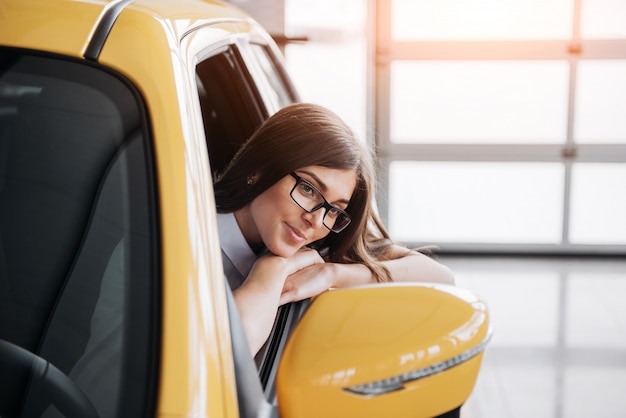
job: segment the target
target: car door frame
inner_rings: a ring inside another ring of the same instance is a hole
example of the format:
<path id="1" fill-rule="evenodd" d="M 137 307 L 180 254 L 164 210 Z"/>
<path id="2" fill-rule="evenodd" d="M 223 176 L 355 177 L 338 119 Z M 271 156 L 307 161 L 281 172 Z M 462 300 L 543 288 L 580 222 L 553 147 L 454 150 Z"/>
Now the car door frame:
<path id="1" fill-rule="evenodd" d="M 278 110 L 276 104 L 271 104 L 258 86 L 258 77 L 269 76 L 259 73 L 260 67 L 254 67 L 255 56 L 248 49 L 250 45 L 261 46 L 265 51 L 275 70 L 274 75 L 284 88 L 283 94 L 289 96 L 291 103 L 299 100 L 293 84 L 287 75 L 280 51 L 271 38 L 261 29 L 228 35 L 218 40 L 213 40 L 187 58 L 187 70 L 192 78 L 198 64 L 210 58 L 228 51 L 232 52 L 232 66 L 238 73 L 238 81 L 242 83 L 238 88 L 240 94 L 246 94 L 249 102 L 245 107 L 256 110 L 259 125 L 274 112 Z M 233 355 L 240 409 L 255 409 L 258 405 L 258 400 L 241 398 L 255 398 L 259 388 L 253 386 L 259 386 L 264 395 L 265 401 L 275 409 L 277 403 L 275 385 L 277 370 L 280 358 L 289 336 L 308 307 L 309 300 L 288 304 L 280 307 L 272 330 L 264 349 L 256 358 L 258 382 L 250 380 L 249 350 L 241 350 L 241 338 L 236 337 L 242 333 L 240 321 L 232 308 L 232 298 L 229 297 L 230 325 L 233 348 Z M 214 30 L 216 25 L 206 25 L 193 31 Z M 196 108 L 201 116 L 199 99 Z M 252 408 L 245 404 L 253 404 Z"/>

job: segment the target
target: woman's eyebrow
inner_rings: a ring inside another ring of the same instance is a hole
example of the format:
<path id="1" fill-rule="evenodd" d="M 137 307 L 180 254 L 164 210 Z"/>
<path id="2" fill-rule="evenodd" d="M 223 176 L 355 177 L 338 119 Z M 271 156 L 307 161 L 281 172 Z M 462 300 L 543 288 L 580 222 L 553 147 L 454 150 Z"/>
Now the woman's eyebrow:
<path id="1" fill-rule="evenodd" d="M 317 184 L 318 187 L 321 191 L 326 192 L 327 190 L 327 186 L 318 176 L 311 172 L 304 170 L 299 170 L 299 171 L 308 175 L 313 178 L 313 179 Z"/>
<path id="2" fill-rule="evenodd" d="M 321 191 L 326 192 L 327 190 L 327 186 L 318 176 L 311 172 L 304 170 L 299 170 L 300 172 L 308 175 L 317 183 L 318 187 Z M 341 199 L 336 202 L 341 203 L 343 203 L 347 205 L 351 202 L 347 199 Z"/>

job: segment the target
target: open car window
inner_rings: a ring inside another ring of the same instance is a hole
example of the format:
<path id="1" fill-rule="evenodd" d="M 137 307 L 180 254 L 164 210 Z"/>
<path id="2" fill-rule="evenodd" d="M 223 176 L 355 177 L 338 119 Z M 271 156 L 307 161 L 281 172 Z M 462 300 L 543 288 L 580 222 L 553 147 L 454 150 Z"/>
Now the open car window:
<path id="1" fill-rule="evenodd" d="M 286 73 L 284 68 L 278 58 L 267 45 L 263 45 L 258 43 L 241 43 L 240 46 L 242 52 L 242 56 L 253 80 L 258 89 L 266 107 L 269 109 L 271 115 L 283 107 L 297 100 L 295 89 Z"/>
<path id="2" fill-rule="evenodd" d="M 158 280 L 155 194 L 151 182 L 150 151 L 141 102 L 134 90 L 117 77 L 93 65 L 46 56 L 28 55 L 21 52 L 0 48 L 0 351 L 0 387 L 12 389 L 0 393 L 1 416 L 58 416 L 62 414 L 107 417 L 141 415 L 152 412 L 158 379 Z M 73 397 L 82 399 L 82 403 L 67 402 Z"/>
<path id="3" fill-rule="evenodd" d="M 232 159 L 237 151 L 267 117 L 286 105 L 296 101 L 292 86 L 285 74 L 280 63 L 267 46 L 239 41 L 220 49 L 201 61 L 196 68 L 196 78 L 211 168 L 214 176 L 220 173 Z M 306 302 L 281 307 L 269 340 L 256 357 L 259 378 L 269 402 L 275 402 L 274 382 L 279 358 L 286 342 L 287 337 L 305 308 Z"/>
<path id="4" fill-rule="evenodd" d="M 247 71 L 242 62 L 238 49 L 231 45 L 222 49 L 200 62 L 196 67 L 196 78 L 199 99 L 212 172 L 214 176 L 222 172 L 240 147 L 267 116 L 267 111 L 259 95 L 258 91 L 247 75 Z"/>

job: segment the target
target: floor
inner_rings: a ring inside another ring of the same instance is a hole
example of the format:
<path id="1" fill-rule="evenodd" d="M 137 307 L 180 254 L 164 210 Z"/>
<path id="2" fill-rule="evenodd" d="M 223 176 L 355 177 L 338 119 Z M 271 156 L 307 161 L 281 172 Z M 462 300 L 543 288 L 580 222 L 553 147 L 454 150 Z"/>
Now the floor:
<path id="1" fill-rule="evenodd" d="M 439 259 L 456 273 L 457 285 L 474 290 L 488 302 L 495 333 L 485 352 L 481 371 L 472 395 L 462 409 L 461 418 L 555 418 L 626 417 L 626 259 L 610 258 L 603 259 L 587 258 L 520 257 L 443 256 Z"/>

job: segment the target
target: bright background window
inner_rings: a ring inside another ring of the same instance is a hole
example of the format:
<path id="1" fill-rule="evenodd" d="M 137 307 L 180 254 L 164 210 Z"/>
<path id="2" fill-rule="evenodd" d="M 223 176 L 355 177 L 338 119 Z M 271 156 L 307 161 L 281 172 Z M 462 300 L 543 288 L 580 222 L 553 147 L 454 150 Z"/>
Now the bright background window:
<path id="1" fill-rule="evenodd" d="M 452 0 L 393 0 L 392 36 L 397 40 L 407 40 L 496 39 L 561 39 L 569 37 L 571 33 L 571 18 L 573 11 L 573 2 L 569 0 Z"/>
<path id="2" fill-rule="evenodd" d="M 461 163 L 439 162 L 393 162 L 390 169 L 389 214 L 390 233 L 399 240 L 410 241 L 418 237 L 422 238 L 425 244 L 432 242 L 548 243 L 555 244 L 561 241 L 561 225 L 563 194 L 563 166 L 552 163 L 503 163 L 493 162 L 485 163 L 467 162 Z"/>
<path id="3" fill-rule="evenodd" d="M 566 140 L 567 119 L 568 65 L 560 61 L 453 61 L 395 61 L 391 67 L 391 106 L 390 111 L 391 127 L 390 140 L 397 143 L 426 142 L 478 143 L 507 142 L 538 143 L 562 143 Z"/>
<path id="4" fill-rule="evenodd" d="M 282 17 L 280 30 L 288 37 L 306 38 L 306 42 L 288 42 L 284 47 L 287 67 L 303 100 L 325 105 L 340 115 L 364 141 L 375 146 L 380 178 L 378 204 L 381 216 L 395 236 L 406 244 L 438 244 L 442 250 L 488 252 L 506 247 L 508 251 L 587 251 L 593 253 L 626 253 L 625 199 L 626 149 L 626 0 L 434 0 L 257 0 L 240 0 L 273 20 Z"/>

